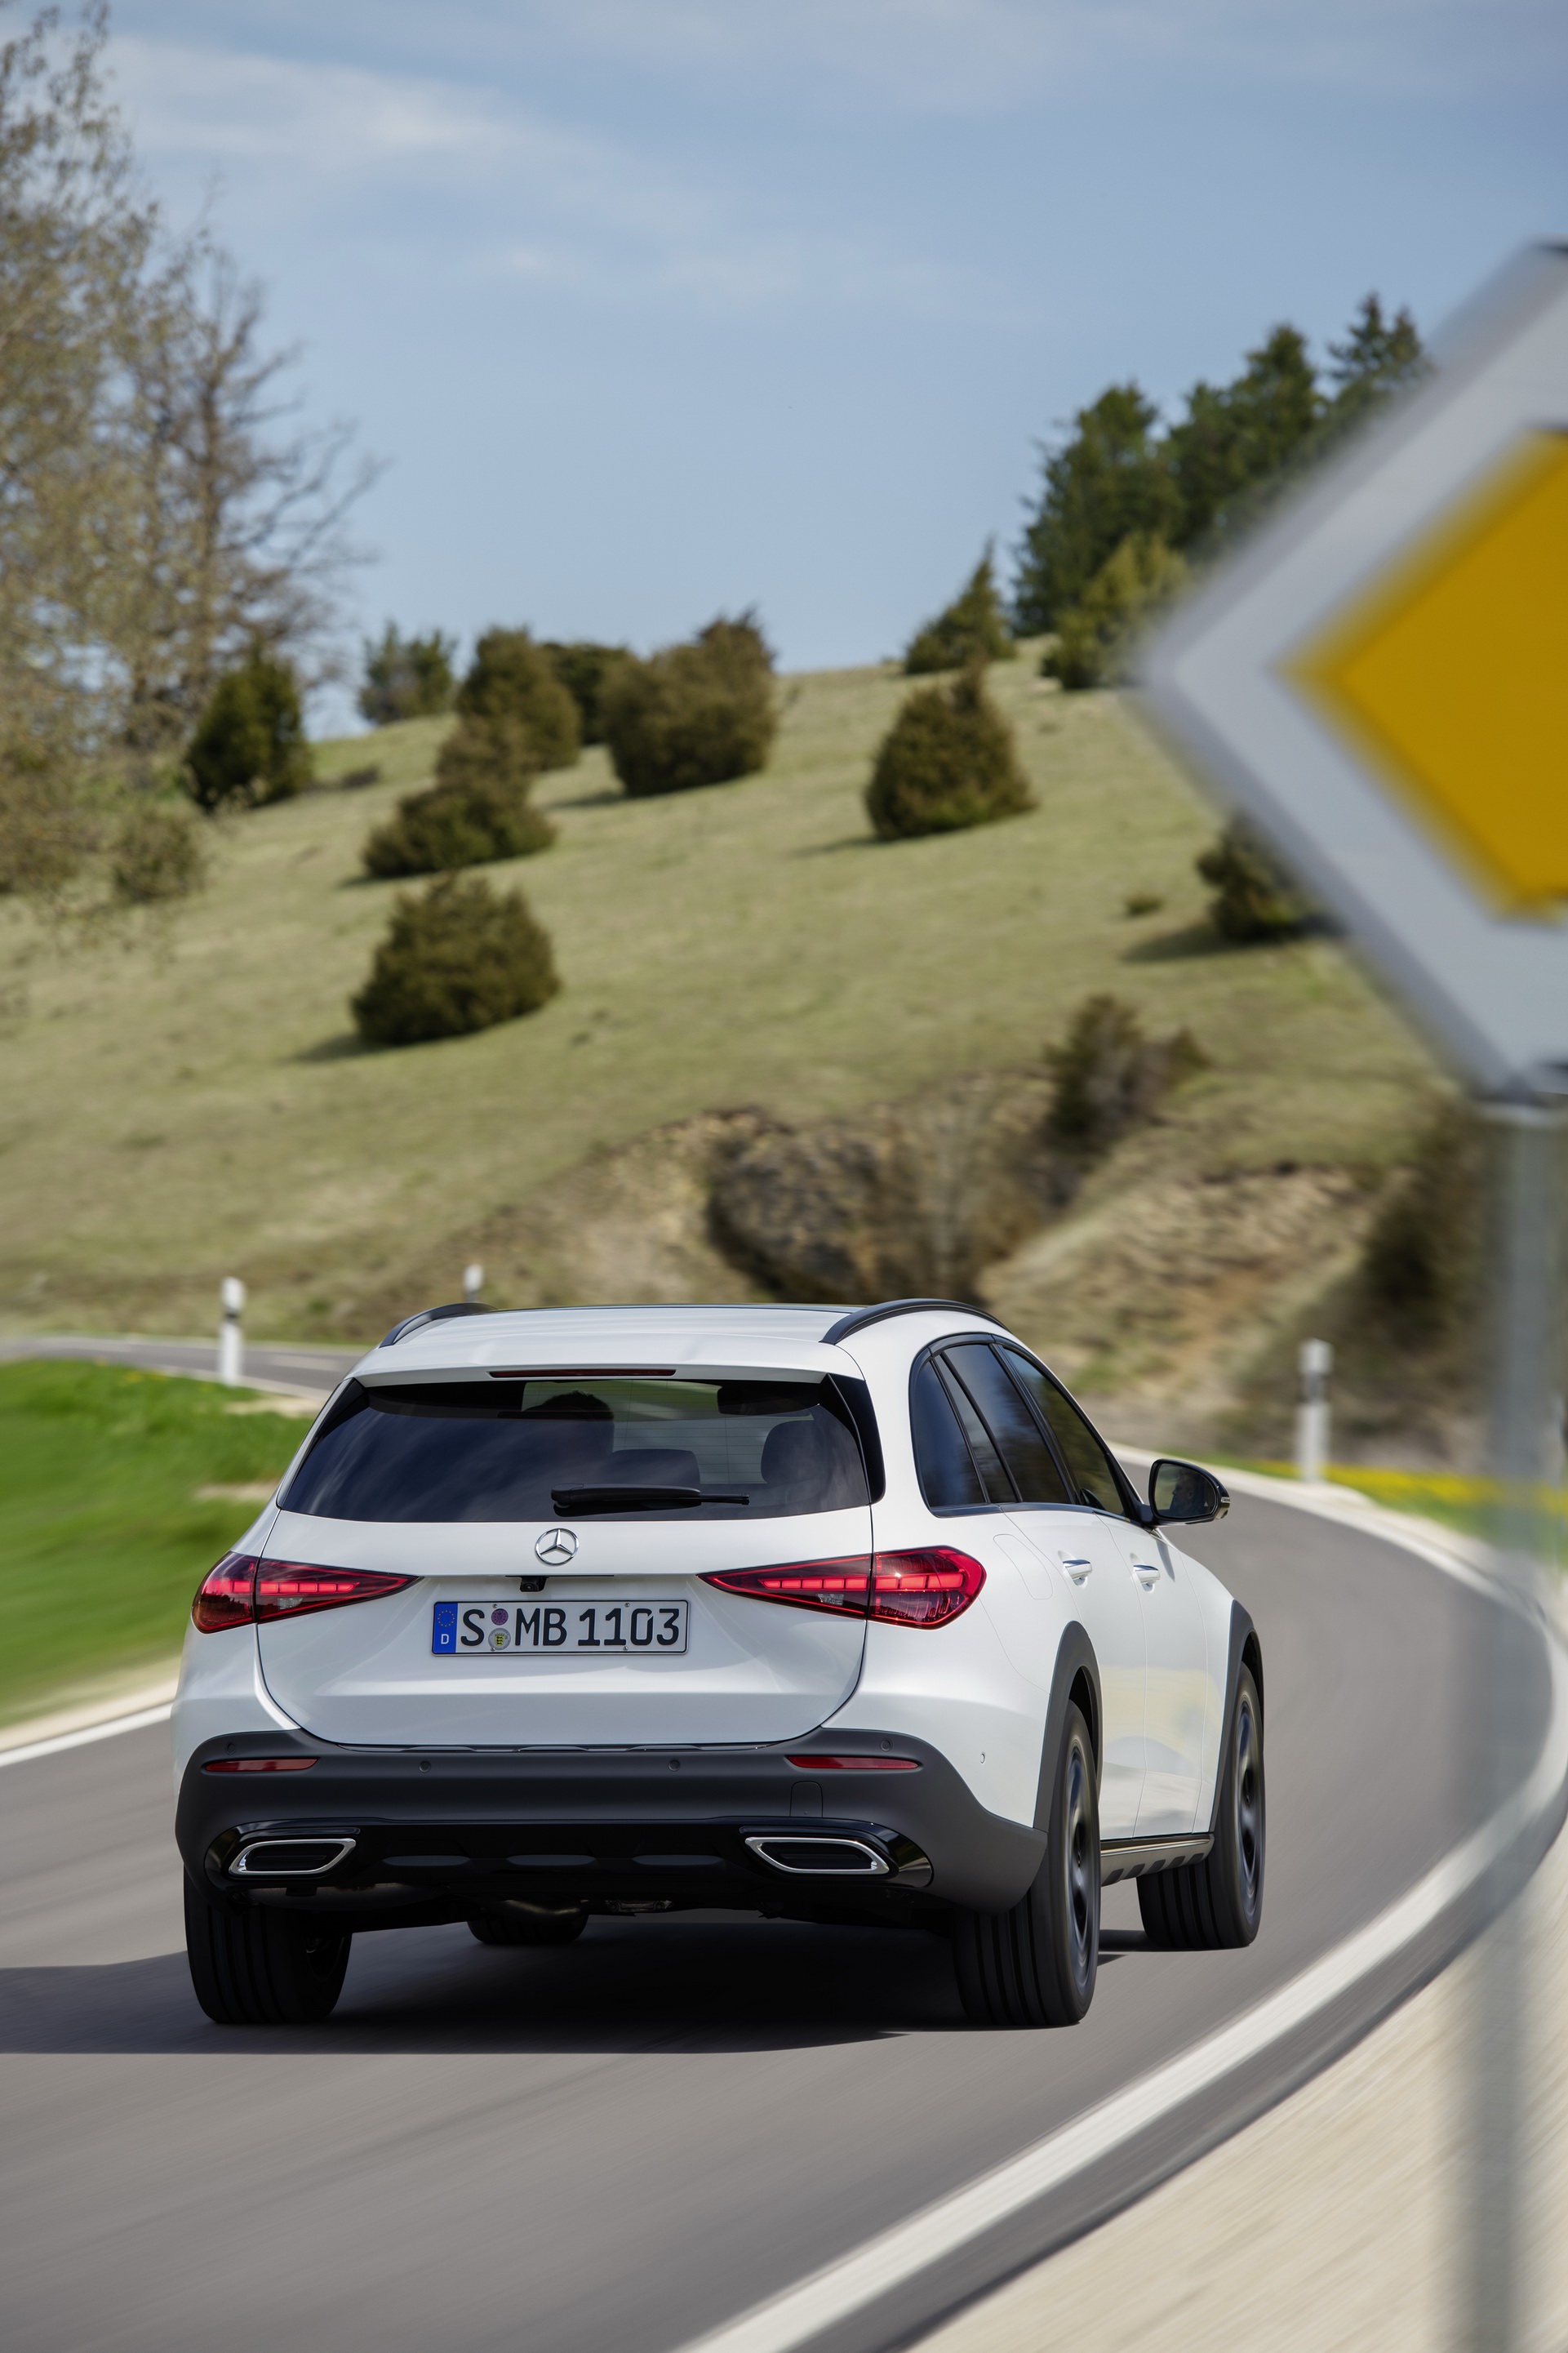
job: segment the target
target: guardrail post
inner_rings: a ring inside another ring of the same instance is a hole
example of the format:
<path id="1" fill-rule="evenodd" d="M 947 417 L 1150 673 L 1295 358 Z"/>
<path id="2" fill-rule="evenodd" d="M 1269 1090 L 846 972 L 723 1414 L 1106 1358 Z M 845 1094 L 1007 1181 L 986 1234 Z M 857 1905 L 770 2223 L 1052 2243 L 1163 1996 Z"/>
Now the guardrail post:
<path id="1" fill-rule="evenodd" d="M 464 1300 L 471 1302 L 477 1300 L 483 1284 L 484 1273 L 483 1264 L 473 1262 L 465 1267 L 463 1277 Z"/>
<path id="2" fill-rule="evenodd" d="M 1296 1423 L 1296 1452 L 1298 1474 L 1303 1482 L 1319 1482 L 1324 1478 L 1329 1454 L 1331 1413 L 1330 1381 L 1333 1359 L 1332 1345 L 1320 1339 L 1308 1339 L 1301 1344 L 1299 1356 L 1299 1398 Z"/>
<path id="3" fill-rule="evenodd" d="M 240 1279 L 231 1275 L 223 1279 L 221 1295 L 223 1313 L 218 1333 L 217 1377 L 221 1385 L 241 1386 L 243 1378 L 243 1337 L 241 1318 L 247 1297 L 246 1287 Z"/>

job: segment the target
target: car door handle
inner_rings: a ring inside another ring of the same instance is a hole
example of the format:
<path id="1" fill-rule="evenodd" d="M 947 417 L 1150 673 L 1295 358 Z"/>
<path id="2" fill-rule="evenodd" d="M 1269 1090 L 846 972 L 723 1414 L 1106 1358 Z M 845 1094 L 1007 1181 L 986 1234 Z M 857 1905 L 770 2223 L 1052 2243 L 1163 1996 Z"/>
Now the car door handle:
<path id="1" fill-rule="evenodd" d="M 1163 1570 L 1160 1565 L 1134 1560 L 1132 1564 L 1135 1575 L 1145 1590 L 1151 1590 L 1161 1580 Z"/>
<path id="2" fill-rule="evenodd" d="M 1088 1557 L 1059 1556 L 1059 1564 L 1074 1584 L 1081 1584 L 1091 1572 L 1093 1565 L 1092 1559 Z"/>

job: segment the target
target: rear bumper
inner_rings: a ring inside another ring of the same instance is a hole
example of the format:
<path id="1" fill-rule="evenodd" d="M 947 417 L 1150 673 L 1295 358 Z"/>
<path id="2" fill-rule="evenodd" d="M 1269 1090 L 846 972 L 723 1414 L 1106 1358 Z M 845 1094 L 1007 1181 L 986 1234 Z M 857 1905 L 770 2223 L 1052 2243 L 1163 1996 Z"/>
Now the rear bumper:
<path id="1" fill-rule="evenodd" d="M 857 1730 L 854 1752 L 914 1758 L 914 1771 L 813 1770 L 788 1758 L 844 1749 L 822 1733 L 781 1746 L 618 1751 L 395 1751 L 333 1746 L 301 1735 L 248 1734 L 208 1740 L 194 1753 L 182 1781 L 175 1831 L 190 1874 L 228 1901 L 308 1909 L 357 1929 L 459 1919 L 509 1900 L 557 1908 L 710 1907 L 760 1910 L 793 1916 L 935 1920 L 953 1904 L 1005 1910 L 1031 1884 L 1044 1854 L 1044 1833 L 988 1813 L 941 1753 L 916 1740 Z M 309 1770 L 246 1774 L 204 1770 L 219 1758 L 310 1757 Z"/>

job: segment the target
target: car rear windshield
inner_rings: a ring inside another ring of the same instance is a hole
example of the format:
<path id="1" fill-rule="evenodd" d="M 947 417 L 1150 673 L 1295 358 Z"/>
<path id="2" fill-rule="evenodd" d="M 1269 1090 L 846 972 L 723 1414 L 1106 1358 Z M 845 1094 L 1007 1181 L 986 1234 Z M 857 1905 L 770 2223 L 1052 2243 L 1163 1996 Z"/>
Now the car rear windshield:
<path id="1" fill-rule="evenodd" d="M 560 1517 L 744 1519 L 803 1514 L 865 1505 L 870 1496 L 854 1417 L 837 1383 L 759 1377 L 720 1380 L 584 1377 L 376 1387 L 352 1382 L 326 1419 L 283 1497 L 284 1509 L 303 1514 L 370 1522 L 547 1522 Z"/>

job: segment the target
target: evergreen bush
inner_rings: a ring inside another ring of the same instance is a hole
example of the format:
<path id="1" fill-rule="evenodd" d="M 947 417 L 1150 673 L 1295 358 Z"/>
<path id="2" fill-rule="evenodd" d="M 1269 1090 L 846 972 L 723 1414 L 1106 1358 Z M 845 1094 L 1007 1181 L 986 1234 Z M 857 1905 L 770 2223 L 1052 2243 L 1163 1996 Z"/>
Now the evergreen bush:
<path id="1" fill-rule="evenodd" d="M 1380 1210 L 1365 1242 L 1360 1270 L 1361 1296 L 1377 1328 L 1405 1345 L 1424 1346 L 1472 1331 L 1479 1314 L 1484 1287 L 1488 1173 L 1485 1131 L 1465 1104 L 1454 1103 L 1440 1106 L 1418 1137 L 1408 1173 Z"/>
<path id="2" fill-rule="evenodd" d="M 1312 919 L 1312 908 L 1256 838 L 1239 820 L 1231 822 L 1217 841 L 1195 860 L 1196 872 L 1215 891 L 1209 908 L 1211 920 L 1222 937 L 1240 945 L 1298 936 Z"/>
<path id="3" fill-rule="evenodd" d="M 358 1034 L 369 1045 L 398 1046 L 466 1034 L 527 1014 L 543 1005 L 560 988 L 549 938 L 518 892 L 498 894 L 486 880 L 447 875 L 418 895 L 401 894 L 365 985 L 350 1002 Z"/>
<path id="4" fill-rule="evenodd" d="M 1124 1133 L 1150 1116 L 1163 1096 L 1173 1086 L 1207 1065 L 1207 1058 L 1186 1029 L 1157 1041 L 1147 1039 L 1134 1009 L 1107 992 L 1086 998 L 1074 1015 L 1063 1044 L 1047 1049 L 1046 1062 L 1053 1082 L 1046 1124 L 1047 1138 L 1067 1159 L 1085 1165 L 1102 1157 Z"/>
<path id="5" fill-rule="evenodd" d="M 189 746 L 185 759 L 189 790 L 199 806 L 209 811 L 231 802 L 252 806 L 292 797 L 310 782 L 311 767 L 297 681 L 290 663 L 258 646 L 253 649 L 244 664 L 219 681 Z"/>
<path id="6" fill-rule="evenodd" d="M 976 661 L 950 684 L 920 691 L 908 699 L 879 749 L 864 800 L 876 835 L 889 839 L 959 829 L 1018 813 L 1033 806 L 1033 797 L 1017 757 L 1013 731 L 985 691 L 984 667 Z"/>
<path id="7" fill-rule="evenodd" d="M 729 781 L 753 773 L 765 764 L 776 727 L 772 655 L 751 612 L 731 620 L 721 616 L 689 643 L 665 649 L 646 661 L 627 656 L 610 681 L 605 699 L 605 736 L 617 775 L 628 796 L 646 797 Z"/>
<path id="8" fill-rule="evenodd" d="M 549 658 L 558 677 L 577 705 L 583 744 L 587 745 L 605 742 L 605 702 L 610 683 L 620 667 L 630 658 L 628 649 L 586 641 L 565 642 L 545 641 L 540 649 Z"/>
<path id="9" fill-rule="evenodd" d="M 1061 615 L 1057 644 L 1042 657 L 1041 674 L 1058 678 L 1066 690 L 1079 691 L 1113 682 L 1125 672 L 1131 637 L 1183 586 L 1189 573 L 1184 559 L 1157 537 L 1134 533 L 1122 542 L 1095 575 L 1079 602 Z"/>
<path id="10" fill-rule="evenodd" d="M 395 815 L 372 831 L 362 849 L 362 860 L 368 875 L 381 879 L 429 873 L 529 854 L 546 847 L 555 829 L 528 799 L 536 771 L 530 735 L 517 719 L 460 719 L 440 749 L 434 785 L 402 797 Z"/>
<path id="11" fill-rule="evenodd" d="M 942 613 L 918 631 L 906 651 L 903 666 L 907 675 L 922 675 L 959 669 L 974 659 L 983 661 L 1013 659 L 1016 650 L 1009 634 L 994 578 L 992 548 L 989 543 L 964 589 Z"/>
<path id="12" fill-rule="evenodd" d="M 523 629 L 492 628 L 480 637 L 455 703 L 460 716 L 491 720 L 513 719 L 528 730 L 538 767 L 547 770 L 569 766 L 578 759 L 582 738 L 577 705 L 545 650 Z"/>
<path id="13" fill-rule="evenodd" d="M 141 799 L 129 807 L 110 845 L 110 867 L 115 895 L 124 903 L 148 903 L 187 896 L 202 887 L 206 875 L 206 850 L 198 832 L 199 822 L 188 809 Z"/>
<path id="14" fill-rule="evenodd" d="M 366 641 L 363 649 L 363 681 L 356 702 L 360 713 L 374 727 L 420 716 L 437 715 L 450 708 L 455 690 L 452 659 L 458 641 L 437 630 L 403 639 L 395 624 L 388 622 L 379 641 Z"/>

